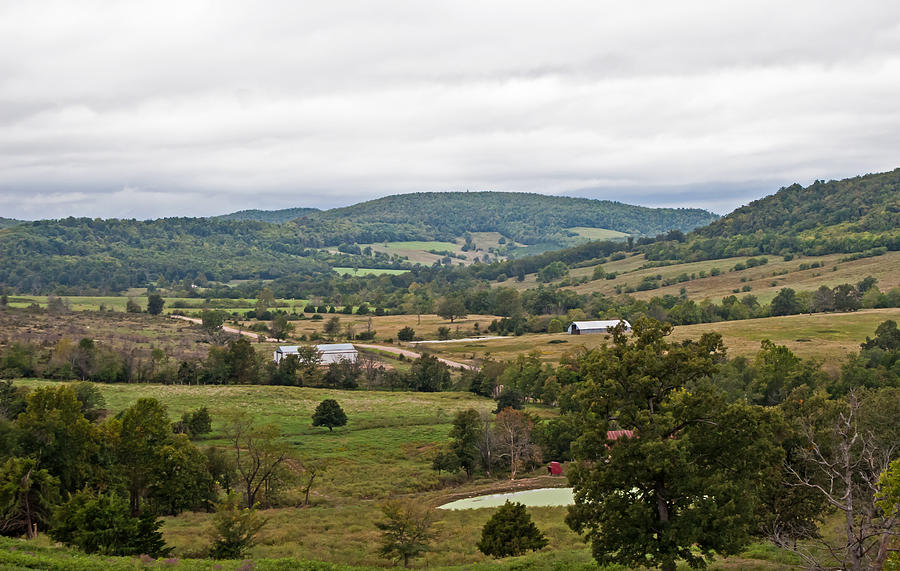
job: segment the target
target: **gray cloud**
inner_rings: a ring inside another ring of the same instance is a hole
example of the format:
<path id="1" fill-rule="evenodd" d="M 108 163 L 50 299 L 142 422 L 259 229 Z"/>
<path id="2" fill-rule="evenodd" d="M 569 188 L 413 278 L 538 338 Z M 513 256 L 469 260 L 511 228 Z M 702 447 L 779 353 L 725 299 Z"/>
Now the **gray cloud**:
<path id="1" fill-rule="evenodd" d="M 796 181 L 804 183 L 896 168 L 900 136 L 900 5 L 890 2 L 827 6 L 820 2 L 649 2 L 623 6 L 594 2 L 400 2 L 207 2 L 9 2 L 0 8 L 0 216 L 31 218 L 72 215 L 138 217 L 215 214 L 244 208 L 329 207 L 397 192 L 480 189 L 580 194 L 650 205 L 700 206 L 723 212 Z"/>

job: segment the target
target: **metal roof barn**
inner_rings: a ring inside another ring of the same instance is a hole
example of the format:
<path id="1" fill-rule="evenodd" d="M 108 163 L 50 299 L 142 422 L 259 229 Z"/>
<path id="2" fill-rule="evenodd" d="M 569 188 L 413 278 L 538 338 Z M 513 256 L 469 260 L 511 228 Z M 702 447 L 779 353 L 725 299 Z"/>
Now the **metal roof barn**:
<path id="1" fill-rule="evenodd" d="M 631 331 L 631 326 L 629 322 L 625 320 L 616 319 L 614 320 L 582 321 L 576 321 L 571 324 L 568 329 L 568 333 L 576 335 L 581 334 L 607 334 L 610 329 L 623 322 L 626 331 Z"/>
<path id="2" fill-rule="evenodd" d="M 324 344 L 315 346 L 316 350 L 320 352 L 319 365 L 325 365 L 345 361 L 353 363 L 357 361 L 358 353 L 354 346 L 348 343 L 341 343 L 339 344 Z M 297 355 L 299 346 L 279 346 L 274 353 L 274 361 L 278 364 L 285 356 L 292 355 Z"/>

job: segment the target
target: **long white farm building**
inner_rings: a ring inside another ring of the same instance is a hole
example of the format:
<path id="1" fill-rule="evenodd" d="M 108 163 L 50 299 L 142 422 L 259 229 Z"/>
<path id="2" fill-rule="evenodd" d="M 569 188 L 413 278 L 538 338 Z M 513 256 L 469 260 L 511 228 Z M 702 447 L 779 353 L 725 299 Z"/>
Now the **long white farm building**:
<path id="1" fill-rule="evenodd" d="M 325 365 L 342 361 L 356 362 L 358 357 L 358 352 L 352 344 L 346 343 L 340 343 L 338 344 L 324 344 L 315 346 L 316 350 L 320 353 L 319 364 Z M 274 353 L 274 362 L 279 363 L 286 355 L 298 355 L 299 346 L 279 346 Z"/>
<path id="2" fill-rule="evenodd" d="M 629 322 L 625 320 L 616 319 L 614 320 L 580 321 L 576 321 L 571 324 L 568 329 L 568 333 L 576 335 L 583 334 L 604 334 L 608 333 L 610 329 L 616 326 L 620 323 L 624 323 L 625 331 L 631 331 L 631 326 Z"/>

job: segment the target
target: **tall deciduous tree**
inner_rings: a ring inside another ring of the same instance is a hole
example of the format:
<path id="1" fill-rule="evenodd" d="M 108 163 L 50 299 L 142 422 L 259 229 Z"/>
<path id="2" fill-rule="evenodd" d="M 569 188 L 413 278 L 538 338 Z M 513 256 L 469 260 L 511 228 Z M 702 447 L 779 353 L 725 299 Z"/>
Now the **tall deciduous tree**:
<path id="1" fill-rule="evenodd" d="M 97 453 L 99 449 L 99 436 L 97 428 L 84 417 L 81 405 L 72 386 L 65 385 L 57 387 L 39 387 L 27 396 L 27 409 L 17 417 L 15 423 L 21 435 L 20 442 L 21 452 L 36 459 L 41 469 L 46 469 L 60 480 L 61 492 L 74 492 L 82 488 L 97 471 Z"/>
<path id="2" fill-rule="evenodd" d="M 124 411 L 121 418 L 118 452 L 119 462 L 128 482 L 131 514 L 136 516 L 141 513 L 141 503 L 148 493 L 152 473 L 159 459 L 159 451 L 169 440 L 172 435 L 165 407 L 157 399 L 143 398 Z"/>
<path id="3" fill-rule="evenodd" d="M 643 318 L 635 323 L 633 337 L 627 337 L 621 325 L 613 329 L 613 344 L 587 353 L 579 360 L 584 381 L 578 383 L 571 401 L 581 434 L 575 445 L 576 459 L 583 460 L 568 473 L 575 492 L 575 505 L 570 508 L 566 523 L 591 539 L 593 555 L 599 563 L 659 567 L 673 571 L 679 558 L 694 566 L 703 565 L 714 553 L 727 554 L 739 552 L 755 529 L 754 510 L 762 476 L 782 459 L 770 430 L 774 421 L 768 410 L 743 404 L 725 405 L 708 379 L 724 355 L 720 336 L 706 333 L 698 342 L 666 343 L 671 326 Z M 608 432 L 618 429 L 632 432 Z"/>
<path id="4" fill-rule="evenodd" d="M 467 313 L 464 300 L 459 296 L 446 296 L 440 303 L 437 310 L 437 315 L 451 321 L 451 324 L 455 319 L 466 317 Z"/>

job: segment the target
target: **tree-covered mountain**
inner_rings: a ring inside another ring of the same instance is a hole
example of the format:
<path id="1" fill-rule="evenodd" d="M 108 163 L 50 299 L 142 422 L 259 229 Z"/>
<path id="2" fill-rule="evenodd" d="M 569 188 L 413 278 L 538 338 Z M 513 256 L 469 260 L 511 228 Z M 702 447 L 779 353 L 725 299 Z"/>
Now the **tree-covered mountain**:
<path id="1" fill-rule="evenodd" d="M 19 220 L 2 217 L 0 217 L 0 229 L 6 228 L 18 225 L 24 221 Z"/>
<path id="2" fill-rule="evenodd" d="M 244 221 L 248 220 L 278 224 L 284 223 L 320 211 L 315 208 L 306 208 L 298 207 L 275 210 L 265 210 L 253 209 L 243 210 L 219 216 L 212 217 L 221 220 L 229 220 Z"/>
<path id="3" fill-rule="evenodd" d="M 893 171 L 827 182 L 817 181 L 806 187 L 796 184 L 740 208 L 707 226 L 699 229 L 677 241 L 659 241 L 643 248 L 649 259 L 677 259 L 686 261 L 743 255 L 800 253 L 808 255 L 822 255 L 830 253 L 875 253 L 879 251 L 900 250 L 900 168 Z"/>
<path id="4" fill-rule="evenodd" d="M 714 221 L 719 216 L 701 209 L 648 208 L 609 201 L 525 193 L 489 192 L 431 192 L 390 196 L 346 207 L 314 213 L 295 223 L 320 235 L 327 224 L 348 225 L 360 230 L 361 236 L 379 226 L 404 228 L 405 239 L 447 239 L 461 236 L 467 232 L 493 231 L 524 244 L 552 242 L 562 246 L 570 243 L 575 233 L 566 229 L 574 227 L 604 228 L 640 236 L 653 235 L 675 229 L 686 232 Z M 352 240 L 363 244 L 368 239 Z M 417 232 L 421 234 L 418 238 L 411 236 Z"/>

